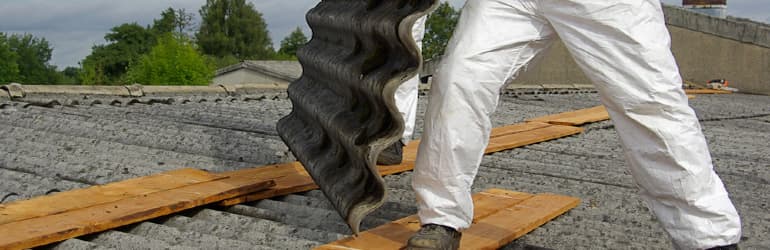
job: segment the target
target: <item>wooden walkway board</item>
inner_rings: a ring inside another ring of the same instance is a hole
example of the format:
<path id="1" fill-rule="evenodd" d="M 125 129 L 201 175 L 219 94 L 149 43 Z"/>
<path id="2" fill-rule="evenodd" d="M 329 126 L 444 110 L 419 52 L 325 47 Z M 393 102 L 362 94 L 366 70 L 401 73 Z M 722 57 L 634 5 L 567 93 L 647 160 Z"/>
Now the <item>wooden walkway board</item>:
<path id="1" fill-rule="evenodd" d="M 70 191 L 8 204 L 0 205 L 0 249 L 11 248 L 25 248 L 43 245 L 91 233 L 105 230 L 166 215 L 201 205 L 218 202 L 222 205 L 230 205 L 311 190 L 318 188 L 299 162 L 288 163 L 214 174 L 194 169 L 182 169 L 105 185 Z M 499 151 L 579 133 L 583 129 L 543 123 L 525 123 L 497 128 L 492 131 L 488 153 Z M 403 164 L 392 166 L 379 166 L 381 175 L 395 174 L 413 169 L 419 141 L 414 141 L 405 147 Z M 477 198 L 478 204 L 493 204 L 480 206 L 477 215 L 494 214 L 497 210 L 494 205 L 509 204 L 512 198 L 509 194 L 505 200 L 496 200 L 487 196 Z"/>
<path id="2" fill-rule="evenodd" d="M 254 168 L 221 173 L 222 175 L 231 176 L 249 176 L 252 178 L 262 180 L 274 180 L 276 185 L 269 189 L 259 192 L 229 199 L 221 201 L 218 205 L 230 206 L 246 202 L 255 201 L 288 194 L 313 190 L 319 188 L 299 162 L 292 162 L 283 164 Z M 379 166 L 379 173 L 383 176 L 413 170 L 419 141 L 413 141 L 404 148 L 403 164 L 387 166 Z"/>
<path id="3" fill-rule="evenodd" d="M 227 176 L 251 176 L 256 179 L 263 180 L 275 180 L 276 184 L 273 188 L 257 193 L 225 200 L 218 204 L 225 206 L 230 206 L 246 202 L 259 200 L 293 193 L 313 190 L 318 188 L 299 162 L 289 163 L 222 173 Z M 581 133 L 584 129 L 576 127 L 549 124 L 545 123 L 531 122 L 499 127 L 492 130 L 489 144 L 485 152 L 488 154 L 501 151 Z M 416 140 L 411 142 L 405 147 L 402 164 L 389 166 L 378 166 L 380 175 L 384 176 L 413 170 L 420 141 Z"/>
<path id="4" fill-rule="evenodd" d="M 733 93 L 732 91 L 713 89 L 685 89 L 685 93 L 688 94 L 731 94 Z"/>
<path id="5" fill-rule="evenodd" d="M 114 183 L 52 194 L 6 204 L 0 204 L 0 225 L 13 222 L 43 216 L 55 214 L 120 200 L 133 197 L 186 186 L 199 183 L 225 178 L 224 176 L 216 175 L 202 170 L 186 168 Z"/>
<path id="6" fill-rule="evenodd" d="M 599 106 L 590 108 L 573 111 L 551 115 L 535 118 L 526 121 L 533 122 L 541 122 L 553 124 L 575 126 L 583 125 L 583 124 L 601 121 L 608 120 L 610 119 L 609 115 L 604 106 Z"/>
<path id="7" fill-rule="evenodd" d="M 474 195 L 474 221 L 470 228 L 463 232 L 460 249 L 497 249 L 535 229 L 540 226 L 575 207 L 581 202 L 578 198 L 549 194 L 542 194 L 534 195 L 497 189 L 491 189 Z M 315 249 L 373 249 L 391 250 L 403 248 L 405 243 L 420 227 L 419 219 L 413 215 L 364 232 L 357 237 L 350 237 L 321 246 Z"/>
<path id="8" fill-rule="evenodd" d="M 252 178 L 244 177 L 232 177 L 219 179 L 141 195 L 55 214 L 7 223 L 0 226 L 0 249 L 21 249 L 39 246 L 87 234 L 106 230 L 167 215 L 191 208 L 255 192 L 269 188 L 275 182 L 255 182 Z M 137 181 L 130 179 L 129 183 Z"/>
<path id="9" fill-rule="evenodd" d="M 543 123 L 533 123 L 534 124 L 538 124 L 539 128 L 533 130 L 499 136 L 492 136 L 487 147 L 485 152 L 487 154 L 537 143 L 581 133 L 585 130 L 578 127 L 558 125 L 539 126 Z"/>

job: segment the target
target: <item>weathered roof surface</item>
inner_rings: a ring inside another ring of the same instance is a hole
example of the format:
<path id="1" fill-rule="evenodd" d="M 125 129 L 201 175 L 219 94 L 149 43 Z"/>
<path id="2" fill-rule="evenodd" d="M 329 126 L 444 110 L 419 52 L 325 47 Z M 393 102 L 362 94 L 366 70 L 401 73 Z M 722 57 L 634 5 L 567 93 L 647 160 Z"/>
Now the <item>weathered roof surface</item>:
<path id="1" fill-rule="evenodd" d="M 667 24 L 683 28 L 701 32 L 725 38 L 752 44 L 764 47 L 770 47 L 770 24 L 763 23 L 745 19 L 732 17 L 726 18 L 721 18 L 691 11 L 681 7 L 666 5 L 664 9 Z"/>
<path id="2" fill-rule="evenodd" d="M 242 69 L 247 69 L 252 70 L 275 77 L 291 82 L 299 78 L 302 73 L 302 68 L 298 61 L 291 60 L 287 61 L 273 60 L 247 60 L 240 63 L 228 66 L 222 69 L 218 69 L 215 73 L 216 76 L 224 75 L 230 72 Z"/>
<path id="3" fill-rule="evenodd" d="M 235 93 L 173 93 L 133 98 L 127 97 L 54 95 L 30 96 L 20 100 L 0 99 L 0 199 L 7 202 L 58 191 L 121 180 L 184 167 L 193 167 L 216 171 L 235 169 L 294 160 L 275 134 L 274 123 L 290 111 L 290 105 L 283 91 Z M 671 249 L 667 237 L 640 200 L 625 166 L 611 121 L 589 125 L 583 134 L 486 156 L 474 185 L 475 191 L 495 187 L 533 193 L 550 192 L 580 197 L 584 201 L 579 207 L 514 242 L 504 249 L 525 249 L 528 245 L 559 249 Z M 351 232 L 319 191 L 312 191 L 225 208 L 211 206 L 68 241 L 51 247 L 60 249 L 305 249 L 331 241 Z M 691 101 L 700 118 L 714 157 L 715 167 L 722 177 L 744 220 L 744 249 L 768 249 L 770 245 L 770 193 L 765 192 L 770 185 L 770 96 L 736 95 L 701 95 Z M 598 105 L 597 94 L 572 91 L 513 90 L 502 97 L 501 105 L 493 118 L 495 125 L 510 124 L 534 117 Z M 415 213 L 414 195 L 410 187 L 410 172 L 385 178 L 389 188 L 388 202 L 364 221 L 363 227 L 368 228 Z M 421 99 L 420 111 L 424 111 L 426 98 Z"/>

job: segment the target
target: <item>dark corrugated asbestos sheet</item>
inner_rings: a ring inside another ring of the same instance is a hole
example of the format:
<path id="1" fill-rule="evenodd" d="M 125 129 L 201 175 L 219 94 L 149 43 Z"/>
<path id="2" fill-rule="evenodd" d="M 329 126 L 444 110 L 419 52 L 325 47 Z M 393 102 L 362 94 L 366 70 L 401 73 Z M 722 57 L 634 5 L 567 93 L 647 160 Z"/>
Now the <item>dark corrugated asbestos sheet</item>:
<path id="1" fill-rule="evenodd" d="M 307 21 L 314 34 L 309 43 L 298 51 L 298 58 L 303 67 L 303 75 L 296 81 L 290 84 L 288 92 L 293 105 L 292 112 L 278 122 L 277 128 L 280 135 L 354 232 L 358 233 L 361 220 L 384 203 L 386 188 L 376 169 L 376 158 L 382 150 L 399 139 L 403 131 L 404 123 L 395 105 L 394 94 L 399 85 L 416 74 L 422 60 L 418 47 L 411 35 L 413 23 L 436 4 L 436 0 L 352 0 L 342 1 L 327 0 L 321 2 L 307 13 Z"/>
<path id="2" fill-rule="evenodd" d="M 292 160 L 289 151 L 275 134 L 273 123 L 290 112 L 291 104 L 284 93 L 274 92 L 233 97 L 221 96 L 171 96 L 160 99 L 80 99 L 80 105 L 43 107 L 28 106 L 28 102 L 0 101 L 0 197 L 7 202 L 58 191 L 121 180 L 184 167 L 193 167 L 219 171 L 256 166 Z M 474 185 L 474 191 L 495 187 L 531 193 L 550 192 L 580 197 L 583 201 L 580 206 L 505 247 L 504 249 L 526 249 L 528 245 L 558 249 L 672 249 L 667 237 L 640 200 L 620 152 L 618 139 L 609 121 L 588 126 L 584 134 L 485 156 Z M 350 230 L 320 191 L 311 191 L 224 208 L 209 206 L 101 233 L 69 240 L 45 247 L 51 249 L 308 249 L 350 234 Z M 704 95 L 690 101 L 700 118 L 712 152 L 716 169 L 722 177 L 743 219 L 745 237 L 742 249 L 767 249 L 770 244 L 770 192 L 770 125 L 770 97 L 749 95 Z M 534 117 L 598 105 L 597 94 L 533 94 L 504 95 L 493 119 L 496 126 L 518 122 Z M 389 194 L 383 206 L 363 221 L 362 230 L 415 213 L 414 194 L 410 187 L 411 172 L 385 177 Z M 424 111 L 426 98 L 421 97 L 418 116 Z M 418 136 L 423 122 L 418 118 Z"/>

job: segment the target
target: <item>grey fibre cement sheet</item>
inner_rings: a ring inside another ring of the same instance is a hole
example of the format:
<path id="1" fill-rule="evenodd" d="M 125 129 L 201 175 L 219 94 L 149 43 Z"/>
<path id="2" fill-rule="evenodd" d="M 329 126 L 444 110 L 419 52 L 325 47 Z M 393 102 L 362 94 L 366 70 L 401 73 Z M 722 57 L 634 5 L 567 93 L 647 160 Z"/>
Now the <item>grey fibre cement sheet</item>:
<path id="1" fill-rule="evenodd" d="M 313 34 L 312 39 L 296 54 L 303 68 L 303 76 L 289 85 L 288 94 L 293 105 L 292 112 L 277 123 L 278 133 L 355 234 L 359 233 L 360 220 L 384 203 L 386 192 L 384 181 L 378 174 L 375 162 L 380 152 L 400 138 L 405 124 L 398 112 L 394 98 L 395 91 L 403 82 L 417 74 L 422 58 L 412 35 L 412 27 L 416 20 L 425 15 L 436 6 L 437 0 L 324 0 L 307 13 L 307 20 Z"/>

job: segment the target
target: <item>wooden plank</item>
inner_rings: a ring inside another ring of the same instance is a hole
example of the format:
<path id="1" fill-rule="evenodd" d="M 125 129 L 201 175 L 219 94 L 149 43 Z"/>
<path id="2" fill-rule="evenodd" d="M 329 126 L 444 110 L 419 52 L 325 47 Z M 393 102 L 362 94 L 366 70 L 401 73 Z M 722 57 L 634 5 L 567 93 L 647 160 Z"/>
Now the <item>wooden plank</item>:
<path id="1" fill-rule="evenodd" d="M 709 89 L 685 89 L 685 93 L 688 94 L 731 94 L 734 92 L 725 90 Z"/>
<path id="2" fill-rule="evenodd" d="M 293 162 L 291 163 L 281 164 L 263 167 L 220 173 L 227 176 L 251 176 L 251 178 L 262 180 L 274 180 L 277 184 L 273 187 L 263 191 L 221 201 L 219 205 L 226 206 L 230 206 L 246 202 L 254 201 L 293 193 L 309 191 L 319 188 L 299 162 Z M 386 166 L 378 166 L 379 172 L 382 176 L 394 174 L 412 170 L 414 167 L 414 162 L 419 142 L 416 140 L 409 143 L 404 149 L 404 155 L 402 164 Z"/>
<path id="3" fill-rule="evenodd" d="M 251 176 L 257 180 L 276 180 L 276 186 L 270 189 L 256 193 L 225 200 L 218 204 L 225 206 L 230 206 L 246 202 L 254 201 L 293 193 L 313 190 L 318 188 L 298 161 L 284 164 L 220 173 L 227 176 Z M 543 123 L 531 122 L 500 127 L 493 130 L 486 153 L 492 153 L 559 138 L 583 132 L 581 128 Z M 380 175 L 384 176 L 413 170 L 419 143 L 419 139 L 409 143 L 404 149 L 404 159 L 402 164 L 387 166 L 378 166 Z M 305 177 L 292 177 L 296 175 L 301 175 Z"/>
<path id="4" fill-rule="evenodd" d="M 534 196 L 532 194 L 498 189 L 489 189 L 474 195 L 473 197 L 474 211 L 474 222 L 484 219 L 495 213 L 501 209 L 513 206 Z"/>
<path id="5" fill-rule="evenodd" d="M 161 173 L 149 176 L 131 179 L 119 182 L 52 194 L 6 204 L 0 204 L 0 225 L 12 222 L 79 209 L 129 198 L 214 180 L 225 178 L 225 176 L 216 175 L 202 170 L 186 168 Z"/>
<path id="6" fill-rule="evenodd" d="M 497 249 L 526 234 L 564 213 L 576 207 L 580 204 L 580 200 L 576 198 L 551 194 L 540 194 L 533 197 L 511 207 L 499 211 L 487 217 L 476 222 L 468 230 L 463 233 L 460 249 Z"/>
<path id="7" fill-rule="evenodd" d="M 514 134 L 522 133 L 544 128 L 552 125 L 547 123 L 541 122 L 524 122 L 526 123 L 521 123 L 493 128 L 490 134 L 490 138 L 492 138 Z"/>
<path id="8" fill-rule="evenodd" d="M 534 118 L 528 120 L 526 121 L 533 122 L 541 122 L 553 124 L 575 126 L 579 126 L 588 123 L 602 121 L 610 119 L 609 115 L 604 106 L 597 106 L 590 108 L 584 109 L 561 113 L 557 114 Z"/>
<path id="9" fill-rule="evenodd" d="M 529 145 L 554 139 L 560 138 L 575 134 L 582 133 L 583 129 L 578 127 L 557 125 L 548 126 L 533 130 L 520 133 L 517 133 L 494 137 L 491 138 L 485 152 L 488 154 L 522 146 Z"/>
<path id="10" fill-rule="evenodd" d="M 35 247 L 79 236 L 127 225 L 178 212 L 183 210 L 266 189 L 276 183 L 272 182 L 254 182 L 252 178 L 235 177 L 190 185 L 174 189 L 147 194 L 57 214 L 8 223 L 0 226 L 0 249 L 19 249 Z"/>
<path id="11" fill-rule="evenodd" d="M 469 229 L 464 232 L 460 249 L 496 249 L 521 236 L 563 213 L 577 206 L 581 202 L 577 198 L 547 194 L 539 195 L 534 195 L 498 189 L 491 189 L 474 195 L 474 222 Z M 420 227 L 419 219 L 415 214 L 364 232 L 356 237 L 349 237 L 321 246 L 315 249 L 402 249 L 405 243 Z"/>

